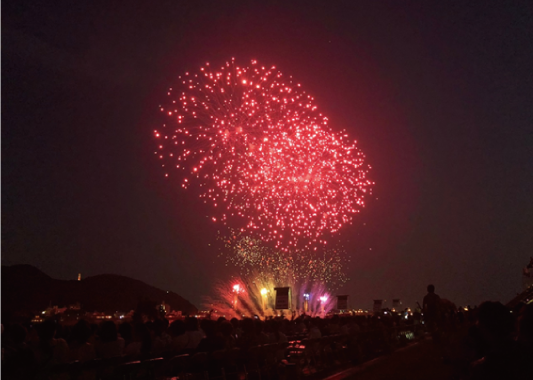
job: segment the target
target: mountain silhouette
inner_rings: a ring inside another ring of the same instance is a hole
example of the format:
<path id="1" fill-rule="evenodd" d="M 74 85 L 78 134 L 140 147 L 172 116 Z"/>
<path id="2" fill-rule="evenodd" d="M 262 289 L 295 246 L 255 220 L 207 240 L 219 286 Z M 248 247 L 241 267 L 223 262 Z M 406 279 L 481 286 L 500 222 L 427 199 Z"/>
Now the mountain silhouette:
<path id="1" fill-rule="evenodd" d="M 85 278 L 80 281 L 54 279 L 31 265 L 20 265 L 6 266 L 1 267 L 1 294 L 2 318 L 4 319 L 10 315 L 17 314 L 37 313 L 45 309 L 50 305 L 56 305 L 62 308 L 79 302 L 82 309 L 89 312 L 97 311 L 106 313 L 125 312 L 135 309 L 140 301 L 150 300 L 159 303 L 163 301 L 174 310 L 180 310 L 184 315 L 197 313 L 197 308 L 179 295 L 173 292 L 168 292 L 149 285 L 141 281 L 124 276 L 109 274 L 103 274 Z"/>

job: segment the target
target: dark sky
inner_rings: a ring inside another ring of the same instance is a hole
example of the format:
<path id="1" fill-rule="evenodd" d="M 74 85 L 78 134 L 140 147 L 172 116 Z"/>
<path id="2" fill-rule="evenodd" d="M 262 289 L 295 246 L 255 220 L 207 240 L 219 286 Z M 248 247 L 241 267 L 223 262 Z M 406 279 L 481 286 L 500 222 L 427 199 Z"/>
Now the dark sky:
<path id="1" fill-rule="evenodd" d="M 340 237 L 351 256 L 350 280 L 340 292 L 351 295 L 351 306 L 369 308 L 374 298 L 400 298 L 409 306 L 422 299 L 427 283 L 435 283 L 438 294 L 459 304 L 477 304 L 487 299 L 507 301 L 521 288 L 520 273 L 533 251 L 533 8 L 529 1 L 488 2 L 284 1 L 218 1 L 210 2 L 182 1 L 2 1 L 2 264 L 32 263 L 52 277 L 67 279 L 104 273 L 127 275 L 181 294 L 199 306 L 216 281 L 229 276 L 212 245 L 218 227 L 206 218 L 209 212 L 194 195 L 165 180 L 154 153 L 156 143 L 151 132 L 158 127 L 158 105 L 177 76 L 208 61 L 219 64 L 234 56 L 242 65 L 252 58 L 290 74 L 313 96 L 335 129 L 346 128 L 367 155 L 375 182 L 374 198 Z"/>

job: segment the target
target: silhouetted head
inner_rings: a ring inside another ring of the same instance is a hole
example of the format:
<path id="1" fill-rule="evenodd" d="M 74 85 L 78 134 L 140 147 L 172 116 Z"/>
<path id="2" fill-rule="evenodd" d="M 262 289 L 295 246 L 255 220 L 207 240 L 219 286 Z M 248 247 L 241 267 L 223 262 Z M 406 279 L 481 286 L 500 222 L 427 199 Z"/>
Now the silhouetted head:
<path id="1" fill-rule="evenodd" d="M 132 336 L 133 330 L 132 325 L 128 322 L 124 322 L 119 325 L 118 330 L 119 333 L 124 340 L 128 342 L 132 340 Z"/>
<path id="2" fill-rule="evenodd" d="M 169 327 L 169 332 L 171 336 L 176 337 L 185 334 L 186 330 L 185 325 L 183 321 L 178 319 L 172 322 Z"/>
<path id="3" fill-rule="evenodd" d="M 518 320 L 519 321 L 518 326 L 519 332 L 518 336 L 519 340 L 533 344 L 533 302 L 524 306 L 520 312 Z"/>
<path id="4" fill-rule="evenodd" d="M 54 337 L 56 332 L 56 325 L 55 321 L 51 320 L 46 320 L 39 325 L 38 330 L 38 334 L 39 338 L 42 343 L 51 341 Z"/>
<path id="5" fill-rule="evenodd" d="M 254 321 L 255 325 L 255 329 L 258 334 L 262 333 L 264 330 L 264 322 L 258 319 Z"/>
<path id="6" fill-rule="evenodd" d="M 212 337 L 216 335 L 217 333 L 217 323 L 214 321 L 206 319 L 203 319 L 201 323 L 201 327 L 207 337 Z"/>
<path id="7" fill-rule="evenodd" d="M 197 331 L 198 329 L 198 321 L 196 317 L 187 317 L 185 320 L 185 326 L 187 331 Z"/>
<path id="8" fill-rule="evenodd" d="M 146 323 L 136 323 L 133 329 L 134 340 L 139 341 L 144 343 L 144 341 L 151 338 L 150 331 Z"/>
<path id="9" fill-rule="evenodd" d="M 72 330 L 71 336 L 73 340 L 81 344 L 86 343 L 90 336 L 91 336 L 92 332 L 91 328 L 88 322 L 84 320 L 79 320 L 74 326 Z"/>
<path id="10" fill-rule="evenodd" d="M 478 310 L 478 320 L 480 329 L 494 339 L 504 338 L 513 332 L 514 328 L 514 319 L 509 309 L 499 302 L 486 301 L 481 304 Z"/>
<path id="11" fill-rule="evenodd" d="M 240 322 L 237 318 L 233 317 L 230 321 L 234 328 L 235 329 L 236 329 L 240 326 Z"/>
<path id="12" fill-rule="evenodd" d="M 154 322 L 150 321 L 147 322 L 142 324 L 147 328 L 147 329 L 149 333 L 150 334 L 155 336 L 155 326 Z"/>
<path id="13" fill-rule="evenodd" d="M 166 330 L 168 326 L 168 320 L 166 323 L 165 320 L 159 319 L 158 319 L 153 322 L 153 329 L 156 336 L 161 336 L 164 331 L 166 331 Z"/>
<path id="14" fill-rule="evenodd" d="M 431 284 L 427 286 L 427 289 L 428 293 L 434 293 L 435 291 L 435 286 Z"/>
<path id="15" fill-rule="evenodd" d="M 249 318 L 244 318 L 241 323 L 241 327 L 244 333 L 247 334 L 255 334 L 255 324 L 253 319 Z"/>
<path id="16" fill-rule="evenodd" d="M 276 320 L 274 320 L 273 322 L 272 320 L 271 327 L 270 325 L 272 331 L 275 333 L 279 332 L 279 331 L 281 327 L 281 322 Z"/>
<path id="17" fill-rule="evenodd" d="M 230 321 L 224 320 L 226 321 L 222 321 L 219 326 L 219 329 L 222 334 L 223 335 L 227 337 L 231 335 L 233 332 L 233 326 Z"/>
<path id="18" fill-rule="evenodd" d="M 100 325 L 100 329 L 99 336 L 101 341 L 104 342 L 109 342 L 116 341 L 118 338 L 117 328 L 114 322 L 112 321 L 105 321 Z"/>
<path id="19" fill-rule="evenodd" d="M 18 345 L 23 344 L 26 339 L 27 330 L 21 325 L 19 324 L 14 324 L 9 328 L 8 332 L 8 336 L 11 340 L 13 344 Z"/>

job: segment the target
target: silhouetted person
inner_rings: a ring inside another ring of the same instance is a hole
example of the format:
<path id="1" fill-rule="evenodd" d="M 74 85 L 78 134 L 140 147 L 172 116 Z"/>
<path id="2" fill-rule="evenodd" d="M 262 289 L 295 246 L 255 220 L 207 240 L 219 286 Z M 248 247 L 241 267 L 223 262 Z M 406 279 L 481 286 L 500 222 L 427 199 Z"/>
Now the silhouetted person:
<path id="1" fill-rule="evenodd" d="M 216 322 L 211 320 L 206 319 L 201 321 L 201 327 L 205 334 L 205 338 L 201 340 L 196 349 L 199 352 L 206 352 L 210 353 L 217 350 L 223 350 L 225 347 L 225 340 L 218 332 L 218 327 Z"/>
<path id="2" fill-rule="evenodd" d="M 77 361 L 83 362 L 95 359 L 96 355 L 94 346 L 88 342 L 88 340 L 92 334 L 91 328 L 88 322 L 84 320 L 79 320 L 74 326 L 72 330 L 71 337 L 69 344 L 70 352 L 70 361 L 79 360 Z"/>
<path id="3" fill-rule="evenodd" d="M 188 342 L 188 337 L 186 334 L 186 330 L 185 325 L 183 321 L 178 319 L 171 323 L 169 327 L 169 331 L 171 338 L 171 342 L 170 347 L 172 351 L 179 352 L 184 350 Z"/>
<path id="4" fill-rule="evenodd" d="M 309 322 L 308 333 L 308 338 L 311 339 L 318 339 L 322 337 L 322 333 L 319 327 L 320 322 L 319 318 L 314 318 Z"/>
<path id="5" fill-rule="evenodd" d="M 136 322 L 133 328 L 132 340 L 131 343 L 126 346 L 124 350 L 124 354 L 133 357 L 147 357 L 151 353 L 152 345 L 152 340 L 150 332 L 147 323 Z"/>
<path id="6" fill-rule="evenodd" d="M 199 330 L 198 326 L 198 322 L 197 318 L 193 317 L 188 317 L 185 319 L 185 323 L 187 339 L 186 349 L 193 350 L 197 347 L 200 341 L 204 338 L 204 333 Z"/>
<path id="7" fill-rule="evenodd" d="M 523 306 L 519 313 L 518 322 L 518 337 L 517 339 L 520 344 L 525 349 L 532 353 L 533 358 L 533 303 Z"/>
<path id="8" fill-rule="evenodd" d="M 99 338 L 99 342 L 96 347 L 97 356 L 101 358 L 109 358 L 123 355 L 124 345 L 124 339 L 118 336 L 117 327 L 113 321 L 105 321 L 100 325 Z"/>
<path id="9" fill-rule="evenodd" d="M 235 339 L 239 339 L 242 336 L 243 332 L 242 328 L 241 327 L 241 321 L 234 317 L 230 319 L 230 322 L 233 326 L 233 334 L 235 338 Z"/>
<path id="10" fill-rule="evenodd" d="M 123 338 L 125 343 L 125 347 L 126 347 L 132 342 L 133 336 L 133 330 L 132 325 L 128 322 L 123 322 L 119 325 L 118 330 L 118 332 L 122 338 Z"/>
<path id="11" fill-rule="evenodd" d="M 141 357 L 147 357 L 151 354 L 153 346 L 152 343 L 152 339 L 149 327 L 151 322 L 146 322 L 148 323 L 136 324 L 134 327 L 134 339 L 141 342 L 141 346 L 140 351 Z"/>
<path id="12" fill-rule="evenodd" d="M 256 335 L 259 343 L 260 344 L 262 345 L 270 343 L 270 338 L 264 331 L 264 322 L 258 319 L 254 320 L 255 326 Z"/>
<path id="13" fill-rule="evenodd" d="M 235 347 L 236 343 L 236 341 L 233 335 L 233 326 L 230 321 L 224 320 L 219 324 L 219 330 L 221 334 L 225 341 L 225 349 L 231 349 Z"/>
<path id="14" fill-rule="evenodd" d="M 524 352 L 519 345 L 513 338 L 514 328 L 514 318 L 508 309 L 499 302 L 492 302 L 488 301 L 481 304 L 478 310 L 478 322 L 479 330 L 483 337 L 486 347 L 484 357 L 476 362 L 473 367 L 472 379 L 524 379 L 531 375 L 528 369 L 532 358 L 524 356 Z"/>
<path id="15" fill-rule="evenodd" d="M 35 366 L 35 358 L 33 352 L 26 342 L 27 331 L 20 323 L 7 327 L 5 335 L 3 333 L 2 342 L 5 350 L 4 355 L 2 358 L 2 375 L 10 379 L 26 379 L 33 378 L 36 369 Z"/>
<path id="16" fill-rule="evenodd" d="M 259 340 L 256 334 L 254 320 L 250 318 L 244 318 L 241 322 L 241 326 L 243 331 L 242 335 L 237 340 L 237 346 L 242 349 L 247 349 L 250 347 L 259 345 Z"/>
<path id="17" fill-rule="evenodd" d="M 441 298 L 435 292 L 435 286 L 431 284 L 427 286 L 427 293 L 423 300 L 423 306 L 424 320 L 428 329 L 428 331 L 434 335 L 438 328 L 440 316 L 441 308 Z"/>
<path id="18" fill-rule="evenodd" d="M 66 341 L 63 339 L 55 339 L 56 329 L 56 322 L 52 320 L 46 320 L 39 325 L 37 331 L 39 338 L 39 343 L 35 352 L 35 356 L 40 370 L 47 370 L 58 364 L 65 363 L 68 361 L 69 350 Z"/>
<path id="19" fill-rule="evenodd" d="M 281 327 L 281 323 L 276 320 L 271 322 L 272 338 L 272 343 L 285 343 L 289 342 L 287 337 L 284 333 L 280 331 Z"/>
<path id="20" fill-rule="evenodd" d="M 153 322 L 152 350 L 152 354 L 159 355 L 165 352 L 169 348 L 171 340 L 170 336 L 166 332 L 168 325 L 168 320 L 164 319 L 158 319 Z"/>

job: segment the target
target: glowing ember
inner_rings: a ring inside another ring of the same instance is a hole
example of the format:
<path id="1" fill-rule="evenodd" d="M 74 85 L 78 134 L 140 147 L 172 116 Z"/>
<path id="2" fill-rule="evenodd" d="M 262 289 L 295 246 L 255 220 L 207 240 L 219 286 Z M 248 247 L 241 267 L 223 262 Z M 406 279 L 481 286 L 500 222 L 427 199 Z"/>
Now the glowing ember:
<path id="1" fill-rule="evenodd" d="M 275 310 L 276 284 L 267 280 L 263 281 L 253 277 L 241 277 L 233 280 L 231 285 L 223 281 L 219 281 L 214 290 L 214 297 L 205 297 L 204 307 L 214 311 L 219 316 L 223 316 L 228 319 L 235 317 L 240 318 L 244 316 L 250 317 L 257 316 L 263 318 L 269 316 L 283 315 L 288 318 L 293 317 L 293 313 L 324 317 L 326 313 L 335 308 L 335 297 L 328 291 L 323 283 L 287 283 L 283 285 L 291 287 L 290 298 L 291 310 Z M 238 284 L 240 291 L 235 293 L 234 287 Z"/>
<path id="2" fill-rule="evenodd" d="M 340 247 L 330 247 L 311 252 L 305 252 L 295 251 L 283 252 L 279 249 L 269 247 L 259 239 L 255 239 L 240 233 L 233 231 L 231 236 L 219 236 L 219 240 L 224 241 L 224 247 L 219 256 L 223 257 L 227 264 L 232 264 L 237 268 L 241 276 L 249 278 L 254 275 L 257 280 L 273 282 L 278 286 L 283 286 L 287 283 L 297 282 L 319 282 L 327 284 L 328 289 L 335 289 L 343 285 L 348 279 L 346 275 L 346 267 L 349 262 L 349 255 Z"/>
<path id="3" fill-rule="evenodd" d="M 253 61 L 249 67 L 238 67 L 233 60 L 216 71 L 207 64 L 197 74 L 187 73 L 181 77 L 178 86 L 168 90 L 168 100 L 159 108 L 168 120 L 161 129 L 153 132 L 159 142 L 156 154 L 162 161 L 168 177 L 172 168 L 181 168 L 192 176 L 202 198 L 214 205 L 218 211 L 211 219 L 235 226 L 251 235 L 260 237 L 264 241 L 274 241 L 277 247 L 287 251 L 293 248 L 313 248 L 326 243 L 325 233 L 335 233 L 344 225 L 351 222 L 354 214 L 364 207 L 364 196 L 370 191 L 371 181 L 367 179 L 368 166 L 364 164 L 364 156 L 345 132 L 338 133 L 331 130 L 326 117 L 318 112 L 312 97 L 308 95 L 289 76 L 285 81 L 281 72 L 274 67 L 266 68 Z M 186 189 L 194 182 L 185 177 L 181 185 Z"/>

